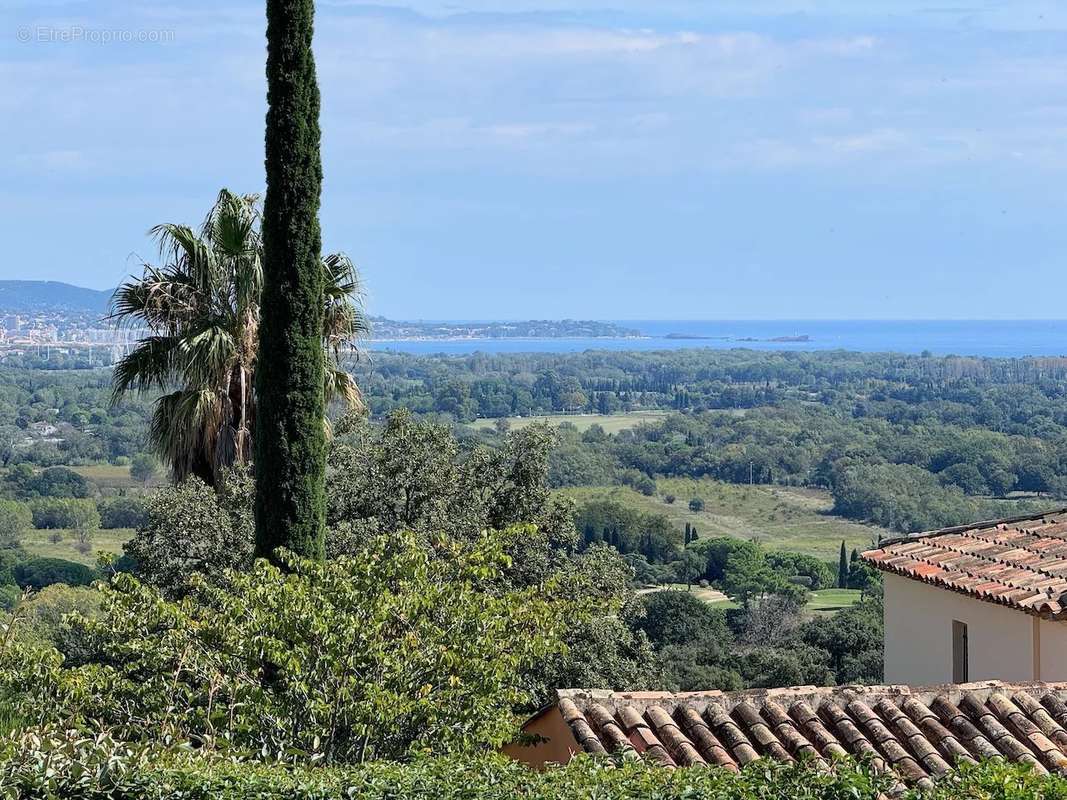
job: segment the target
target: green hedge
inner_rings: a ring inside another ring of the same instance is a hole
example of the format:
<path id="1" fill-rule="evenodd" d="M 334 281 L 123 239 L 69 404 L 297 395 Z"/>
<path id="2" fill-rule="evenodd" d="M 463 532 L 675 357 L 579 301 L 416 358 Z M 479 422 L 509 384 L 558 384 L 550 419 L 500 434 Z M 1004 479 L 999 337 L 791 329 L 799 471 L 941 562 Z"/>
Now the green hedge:
<path id="1" fill-rule="evenodd" d="M 356 768 L 294 768 L 204 758 L 185 750 L 151 751 L 118 743 L 103 735 L 93 738 L 76 738 L 72 735 L 40 736 L 28 734 L 0 749 L 0 798 L 91 800 L 341 800 L 639 800 L 871 800 L 890 788 L 884 779 L 871 775 L 863 766 L 842 762 L 828 772 L 801 765 L 756 762 L 737 775 L 718 768 L 667 770 L 635 761 L 620 764 L 581 758 L 566 767 L 537 772 L 499 756 L 418 758 L 411 764 L 379 762 Z M 1067 779 L 1038 777 L 1022 768 L 992 763 L 965 769 L 921 797 L 931 800 L 1066 800 Z"/>

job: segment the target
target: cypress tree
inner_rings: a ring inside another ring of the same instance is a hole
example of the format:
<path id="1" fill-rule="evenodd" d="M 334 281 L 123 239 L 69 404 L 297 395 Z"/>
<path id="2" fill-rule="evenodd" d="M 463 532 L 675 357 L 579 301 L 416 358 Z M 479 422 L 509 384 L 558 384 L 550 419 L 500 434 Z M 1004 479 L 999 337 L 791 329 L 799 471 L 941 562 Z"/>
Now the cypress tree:
<path id="1" fill-rule="evenodd" d="M 848 574 L 849 568 L 848 553 L 844 539 L 841 544 L 839 557 L 838 578 L 837 582 L 838 588 L 845 589 L 848 585 Z"/>
<path id="2" fill-rule="evenodd" d="M 325 473 L 323 309 L 323 275 L 318 215 L 322 180 L 319 119 L 320 100 L 312 51 L 314 0 L 267 0 L 267 109 L 265 146 L 266 188 L 263 216 L 263 282 L 259 349 L 256 378 L 257 408 L 255 447 L 256 498 L 255 511 L 257 556 L 272 557 L 276 548 L 283 546 L 304 557 L 324 557 Z"/>

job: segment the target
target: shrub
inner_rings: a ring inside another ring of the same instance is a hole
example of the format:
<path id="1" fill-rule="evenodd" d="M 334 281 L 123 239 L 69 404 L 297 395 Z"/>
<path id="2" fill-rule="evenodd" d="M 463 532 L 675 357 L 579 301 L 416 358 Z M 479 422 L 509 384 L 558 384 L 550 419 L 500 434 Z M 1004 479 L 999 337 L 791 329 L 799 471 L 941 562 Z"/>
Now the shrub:
<path id="1" fill-rule="evenodd" d="M 401 757 L 417 746 L 445 751 L 503 744 L 514 732 L 513 708 L 530 701 L 521 679 L 522 670 L 559 650 L 563 624 L 576 618 L 575 605 L 551 600 L 551 586 L 514 590 L 499 589 L 508 560 L 503 550 L 506 538 L 531 535 L 527 527 L 507 534 L 487 534 L 475 543 L 460 545 L 440 540 L 430 550 L 412 534 L 381 535 L 356 556 L 323 563 L 292 559 L 287 573 L 261 560 L 250 570 L 225 574 L 217 587 L 195 578 L 191 595 L 173 603 L 127 574 L 116 575 L 104 595 L 101 617 L 79 623 L 98 659 L 88 666 L 55 672 L 47 680 L 27 681 L 18 675 L 10 691 L 18 691 L 28 710 L 54 708 L 57 722 L 81 719 L 103 720 L 133 739 L 190 741 L 200 747 L 229 746 L 291 760 L 359 761 L 374 757 Z"/>
<path id="2" fill-rule="evenodd" d="M 126 744 L 105 733 L 91 736 L 45 731 L 28 733 L 0 744 L 0 796 L 31 799 L 63 797 L 72 800 L 132 800 L 148 797 L 160 800 L 379 800 L 393 797 L 415 800 L 587 800 L 592 797 L 607 800 L 747 800 L 785 798 L 795 800 L 875 800 L 891 791 L 891 780 L 849 760 L 835 762 L 829 770 L 818 770 L 806 763 L 784 765 L 762 758 L 736 773 L 717 768 L 663 769 L 638 759 L 615 764 L 580 756 L 568 765 L 539 772 L 500 756 L 420 758 L 409 764 L 379 762 L 351 768 L 293 768 L 277 764 L 224 761 L 184 751 Z M 1059 776 L 1043 777 L 1024 767 L 987 761 L 976 766 L 965 765 L 922 795 L 923 800 L 1064 800 L 1067 796 L 1067 780 Z M 907 792 L 903 800 L 919 800 L 919 792 Z"/>
<path id="3" fill-rule="evenodd" d="M 39 557 L 17 564 L 12 571 L 17 585 L 24 589 L 40 590 L 47 586 L 60 583 L 70 586 L 87 586 L 97 579 L 96 571 L 86 565 L 58 558 Z"/>
<path id="4" fill-rule="evenodd" d="M 688 507 L 690 511 L 696 513 L 704 511 L 705 505 L 703 499 L 699 498 L 694 498 L 689 501 Z"/>

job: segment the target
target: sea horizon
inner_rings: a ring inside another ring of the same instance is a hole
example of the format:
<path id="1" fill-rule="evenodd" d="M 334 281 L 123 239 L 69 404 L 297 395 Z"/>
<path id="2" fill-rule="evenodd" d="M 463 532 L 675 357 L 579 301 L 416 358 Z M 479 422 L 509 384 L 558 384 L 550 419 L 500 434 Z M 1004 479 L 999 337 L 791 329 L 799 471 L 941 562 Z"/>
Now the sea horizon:
<path id="1" fill-rule="evenodd" d="M 641 351 L 692 349 L 743 349 L 791 352 L 843 350 L 848 351 L 988 357 L 1038 357 L 1067 356 L 1067 320 L 835 320 L 781 319 L 777 320 L 605 320 L 640 331 L 641 337 L 512 338 L 371 340 L 369 349 L 424 354 L 449 354 L 533 352 L 562 353 L 590 350 Z M 471 323 L 475 320 L 453 320 L 441 322 Z"/>

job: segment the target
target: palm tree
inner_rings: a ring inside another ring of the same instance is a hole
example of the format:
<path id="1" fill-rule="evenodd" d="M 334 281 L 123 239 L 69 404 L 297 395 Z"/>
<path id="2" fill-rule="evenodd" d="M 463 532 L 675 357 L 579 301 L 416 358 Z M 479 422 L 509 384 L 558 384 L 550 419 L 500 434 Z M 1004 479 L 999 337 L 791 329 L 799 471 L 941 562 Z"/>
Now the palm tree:
<path id="1" fill-rule="evenodd" d="M 213 485 L 220 470 L 251 459 L 256 402 L 254 380 L 259 342 L 260 302 L 263 282 L 260 196 L 238 195 L 223 189 L 198 232 L 185 225 L 169 223 L 156 226 L 149 233 L 159 244 L 161 267 L 144 263 L 142 277 L 132 278 L 117 289 L 112 300 L 110 319 L 148 333 L 115 367 L 113 377 L 113 403 L 129 392 L 165 391 L 156 401 L 149 432 L 150 444 L 178 482 L 193 474 Z M 352 262 L 341 253 L 322 258 L 325 285 L 322 353 L 326 370 L 326 395 L 354 408 L 362 402 L 352 377 L 340 367 L 342 352 L 369 333 L 360 280 Z"/>

